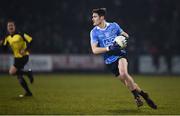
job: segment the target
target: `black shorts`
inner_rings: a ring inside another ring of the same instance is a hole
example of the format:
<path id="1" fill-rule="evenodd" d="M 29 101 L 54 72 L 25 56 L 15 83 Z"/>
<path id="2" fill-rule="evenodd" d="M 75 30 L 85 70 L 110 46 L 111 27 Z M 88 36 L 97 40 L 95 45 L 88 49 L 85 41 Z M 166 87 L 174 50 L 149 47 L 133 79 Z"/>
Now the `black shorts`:
<path id="1" fill-rule="evenodd" d="M 126 56 L 123 56 L 121 57 L 114 62 L 110 64 L 106 64 L 107 67 L 116 77 L 120 75 L 118 65 L 119 59 L 124 58 L 128 59 L 127 58 Z"/>
<path id="2" fill-rule="evenodd" d="M 18 70 L 23 69 L 26 64 L 28 63 L 29 57 L 27 54 L 26 56 L 24 56 L 21 58 L 14 58 L 14 65 Z"/>

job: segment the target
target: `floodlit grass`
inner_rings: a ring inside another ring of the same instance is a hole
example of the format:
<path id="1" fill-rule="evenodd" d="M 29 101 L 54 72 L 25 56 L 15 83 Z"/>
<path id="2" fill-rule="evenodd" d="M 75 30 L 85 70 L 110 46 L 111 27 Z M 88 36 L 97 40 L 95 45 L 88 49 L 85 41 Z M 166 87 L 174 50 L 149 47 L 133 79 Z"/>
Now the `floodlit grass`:
<path id="1" fill-rule="evenodd" d="M 155 110 L 149 108 L 145 102 L 143 107 L 137 108 L 132 95 L 128 90 L 119 80 L 115 78 L 111 75 L 99 74 L 49 74 L 45 75 L 36 75 L 34 84 L 30 85 L 27 78 L 26 79 L 34 95 L 33 97 L 18 98 L 18 95 L 23 93 L 23 91 L 15 77 L 7 76 L 0 75 L 0 114 L 106 114 L 104 115 L 112 114 L 150 114 L 180 114 L 180 77 L 174 76 L 134 76 L 136 82 L 146 91 L 148 91 L 153 100 L 157 103 L 159 109 Z"/>

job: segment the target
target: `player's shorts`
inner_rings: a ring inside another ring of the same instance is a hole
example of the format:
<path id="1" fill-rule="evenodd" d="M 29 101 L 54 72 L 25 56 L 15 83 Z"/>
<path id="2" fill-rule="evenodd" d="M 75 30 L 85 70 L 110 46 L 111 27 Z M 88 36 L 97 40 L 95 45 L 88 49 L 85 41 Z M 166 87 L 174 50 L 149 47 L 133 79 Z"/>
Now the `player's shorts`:
<path id="1" fill-rule="evenodd" d="M 21 58 L 14 58 L 14 65 L 18 70 L 19 68 L 19 70 L 24 68 L 24 66 L 28 63 L 29 57 L 27 54 L 26 56 L 24 56 Z"/>
<path id="2" fill-rule="evenodd" d="M 118 65 L 119 59 L 124 58 L 128 59 L 127 58 L 126 56 L 123 56 L 121 57 L 114 62 L 110 64 L 106 64 L 107 68 L 117 77 L 120 75 Z"/>

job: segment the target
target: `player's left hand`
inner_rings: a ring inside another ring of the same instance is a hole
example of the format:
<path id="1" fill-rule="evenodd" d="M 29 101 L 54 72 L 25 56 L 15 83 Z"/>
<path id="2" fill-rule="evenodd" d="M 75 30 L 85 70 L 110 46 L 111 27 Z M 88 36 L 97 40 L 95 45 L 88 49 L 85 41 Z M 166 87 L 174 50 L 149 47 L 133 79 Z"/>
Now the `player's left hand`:
<path id="1" fill-rule="evenodd" d="M 127 47 L 128 39 L 126 37 L 122 42 L 124 47 Z"/>
<path id="2" fill-rule="evenodd" d="M 115 42 L 114 41 L 113 45 L 108 46 L 108 50 L 111 51 L 112 51 L 120 49 L 120 46 Z"/>
<path id="3" fill-rule="evenodd" d="M 128 35 L 124 36 L 126 35 L 121 35 L 125 37 L 126 38 L 122 41 L 123 43 L 123 44 L 127 46 L 128 40 L 129 40 L 129 36 Z"/>
<path id="4" fill-rule="evenodd" d="M 21 55 L 24 55 L 26 51 L 25 49 L 21 49 L 20 52 Z"/>

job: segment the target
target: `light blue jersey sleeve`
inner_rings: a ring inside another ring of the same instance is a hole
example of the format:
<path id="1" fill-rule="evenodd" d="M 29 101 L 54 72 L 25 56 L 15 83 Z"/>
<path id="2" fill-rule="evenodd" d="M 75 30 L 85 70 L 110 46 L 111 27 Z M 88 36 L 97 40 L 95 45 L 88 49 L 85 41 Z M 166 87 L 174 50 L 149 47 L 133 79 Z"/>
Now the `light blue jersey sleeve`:
<path id="1" fill-rule="evenodd" d="M 116 31 L 117 36 L 122 35 L 120 34 L 124 31 L 123 30 L 117 23 L 114 23 L 116 28 L 117 28 L 117 33 Z"/>
<path id="2" fill-rule="evenodd" d="M 98 42 L 97 33 L 96 35 L 95 30 L 91 30 L 90 35 L 91 40 L 91 44 L 97 44 Z"/>

